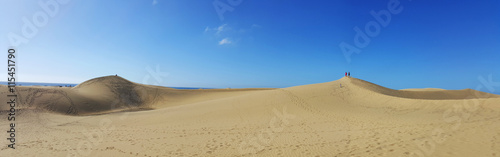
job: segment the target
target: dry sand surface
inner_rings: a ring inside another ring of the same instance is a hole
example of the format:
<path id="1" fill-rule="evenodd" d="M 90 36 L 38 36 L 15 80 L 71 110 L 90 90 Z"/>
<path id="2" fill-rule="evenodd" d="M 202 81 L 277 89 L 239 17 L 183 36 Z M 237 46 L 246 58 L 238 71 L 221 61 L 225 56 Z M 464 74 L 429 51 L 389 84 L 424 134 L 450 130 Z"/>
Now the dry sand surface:
<path id="1" fill-rule="evenodd" d="M 449 90 L 427 89 L 393 90 L 359 79 L 346 77 L 331 82 L 278 89 L 214 89 L 184 90 L 137 84 L 116 76 L 108 76 L 90 80 L 73 87 L 17 87 L 18 93 L 16 119 L 16 150 L 8 148 L 7 132 L 10 122 L 6 119 L 9 107 L 1 104 L 0 137 L 0 156 L 174 156 L 372 156 L 500 156 L 500 96 L 476 91 L 471 89 L 459 90 Z M 1 86 L 0 102 L 7 102 L 7 86 Z"/>

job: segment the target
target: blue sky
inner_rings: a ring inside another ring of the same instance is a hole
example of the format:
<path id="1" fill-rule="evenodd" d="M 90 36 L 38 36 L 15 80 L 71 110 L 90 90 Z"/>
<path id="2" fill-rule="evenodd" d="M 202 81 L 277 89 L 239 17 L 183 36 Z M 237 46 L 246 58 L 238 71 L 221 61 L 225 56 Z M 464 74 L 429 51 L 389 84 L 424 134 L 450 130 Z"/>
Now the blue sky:
<path id="1" fill-rule="evenodd" d="M 277 1 L 251 0 L 217 0 L 219 8 L 226 9 L 221 20 L 213 1 L 177 0 L 129 0 L 125 1 L 69 0 L 64 1 L 46 0 L 37 1 L 23 0 L 2 0 L 0 7 L 3 13 L 0 17 L 2 22 L 0 44 L 5 49 L 13 45 L 12 33 L 23 37 L 28 41 L 17 45 L 18 57 L 18 80 L 24 82 L 46 82 L 79 83 L 95 77 L 117 74 L 134 82 L 167 86 L 232 88 L 253 87 L 286 87 L 330 81 L 340 79 L 345 71 L 350 71 L 352 76 L 395 89 L 428 87 L 450 89 L 476 88 L 481 82 L 478 77 L 487 78 L 491 74 L 493 82 L 500 82 L 500 2 L 495 0 L 475 1 L 429 0 L 413 0 L 390 1 L 345 0 L 333 1 Z M 381 28 L 360 51 L 349 56 L 349 61 L 338 44 L 343 42 L 355 47 L 356 27 L 364 31 L 366 25 L 375 22 Z M 370 14 L 372 10 L 376 12 L 387 11 L 391 4 L 401 11 L 392 15 L 385 28 Z M 38 21 L 37 32 L 30 37 L 23 36 L 24 18 L 32 22 L 35 16 Z M 57 11 L 51 6 L 53 17 L 38 3 L 57 4 Z M 494 93 L 500 93 L 500 87 L 496 87 Z M 7 73 L 6 68 L 1 68 L 0 72 Z M 1 55 L 2 60 L 6 61 L 6 55 Z"/>

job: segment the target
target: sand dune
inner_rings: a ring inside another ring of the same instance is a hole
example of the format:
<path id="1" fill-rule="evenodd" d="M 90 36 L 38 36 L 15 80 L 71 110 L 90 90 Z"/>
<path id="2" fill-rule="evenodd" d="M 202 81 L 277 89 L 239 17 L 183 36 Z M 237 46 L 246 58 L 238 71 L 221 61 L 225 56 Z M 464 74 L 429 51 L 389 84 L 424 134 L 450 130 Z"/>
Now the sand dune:
<path id="1" fill-rule="evenodd" d="M 0 156 L 8 155 L 41 156 L 115 156 L 496 156 L 500 155 L 500 96 L 468 89 L 462 90 L 394 90 L 355 78 L 343 78 L 330 82 L 279 89 L 222 89 L 182 90 L 134 83 L 117 76 L 107 76 L 86 81 L 73 88 L 57 87 L 19 87 L 20 103 L 19 129 L 20 141 L 16 151 L 0 147 Z M 1 119 L 0 126 L 7 126 L 7 122 Z M 6 86 L 1 86 L 3 92 Z M 5 102 L 5 96 L 0 99 Z"/>
<path id="2" fill-rule="evenodd" d="M 182 90 L 165 87 L 139 84 L 130 81 L 118 76 L 106 76 L 92 79 L 84 82 L 74 87 L 51 87 L 29 86 L 23 86 L 17 87 L 18 95 L 18 101 L 20 102 L 19 109 L 39 109 L 59 113 L 71 115 L 85 115 L 100 114 L 121 111 L 147 110 L 157 108 L 167 107 L 209 100 L 214 98 L 229 97 L 251 91 L 260 90 L 267 90 L 265 89 L 214 89 L 192 90 Z M 0 86 L 5 92 L 8 86 Z M 4 96 L 2 100 L 6 100 L 7 91 L 2 96 Z M 9 108 L 0 108 L 6 110 Z"/>
<path id="3" fill-rule="evenodd" d="M 498 95 L 482 92 L 470 89 L 457 90 L 453 90 L 431 89 L 424 89 L 416 90 L 418 89 L 408 90 L 395 90 L 387 88 L 362 80 L 354 78 L 350 79 L 353 84 L 371 91 L 382 94 L 403 98 L 420 99 L 442 100 L 445 99 L 465 99 L 484 98 L 488 98 L 499 97 Z"/>

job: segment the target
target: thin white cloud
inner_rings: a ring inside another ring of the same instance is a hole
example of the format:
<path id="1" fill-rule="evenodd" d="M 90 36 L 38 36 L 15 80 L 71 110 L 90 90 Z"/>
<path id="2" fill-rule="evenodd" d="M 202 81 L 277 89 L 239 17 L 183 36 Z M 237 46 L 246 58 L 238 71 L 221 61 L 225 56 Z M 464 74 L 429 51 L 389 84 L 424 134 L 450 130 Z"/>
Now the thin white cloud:
<path id="1" fill-rule="evenodd" d="M 227 29 L 226 25 L 227 27 L 227 24 L 222 24 L 224 25 L 219 26 L 216 31 L 216 35 L 221 35 L 219 34 Z"/>
<path id="2" fill-rule="evenodd" d="M 152 5 L 155 5 L 159 2 L 157 0 L 153 0 Z"/>
<path id="3" fill-rule="evenodd" d="M 229 38 L 226 38 L 222 39 L 220 42 L 219 40 L 219 45 L 231 44 L 232 42 L 233 41 L 229 40 Z"/>
<path id="4" fill-rule="evenodd" d="M 216 40 L 217 42 L 218 40 L 218 45 L 223 45 L 234 44 L 238 43 L 244 38 L 252 38 L 248 36 L 254 30 L 256 30 L 262 28 L 263 26 L 257 24 L 253 24 L 248 26 L 245 28 L 237 28 L 231 27 L 227 24 L 221 24 L 221 25 L 214 27 L 206 26 L 204 30 L 204 34 L 211 36 L 211 38 Z"/>
<path id="5" fill-rule="evenodd" d="M 230 28 L 226 25 L 228 24 L 223 24 L 217 27 L 211 28 L 207 26 L 204 31 L 206 33 L 210 32 L 215 34 L 215 35 L 219 36 L 224 32 L 226 32 L 230 30 Z"/>

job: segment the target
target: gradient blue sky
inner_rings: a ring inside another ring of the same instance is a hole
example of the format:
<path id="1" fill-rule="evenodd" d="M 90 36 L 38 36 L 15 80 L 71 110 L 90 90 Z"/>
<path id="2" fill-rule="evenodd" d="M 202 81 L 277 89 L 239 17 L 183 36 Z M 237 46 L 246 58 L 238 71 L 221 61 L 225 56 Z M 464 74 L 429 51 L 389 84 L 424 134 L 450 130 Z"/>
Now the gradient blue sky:
<path id="1" fill-rule="evenodd" d="M 117 74 L 134 82 L 167 86 L 235 88 L 248 87 L 286 87 L 331 81 L 341 78 L 346 71 L 350 71 L 352 76 L 395 89 L 431 87 L 449 89 L 475 88 L 481 84 L 477 77 L 487 78 L 491 74 L 494 81 L 500 82 L 500 0 L 471 1 L 439 0 L 400 0 L 400 5 L 404 9 L 398 14 L 393 14 L 389 25 L 383 28 L 359 54 L 353 54 L 349 63 L 339 47 L 340 42 L 352 44 L 356 33 L 353 28 L 357 26 L 363 29 L 368 22 L 376 20 L 369 14 L 372 10 L 379 11 L 387 8 L 388 1 L 349 0 L 329 1 L 287 1 L 245 0 L 223 14 L 224 20 L 220 19 L 213 5 L 214 1 L 182 0 L 129 0 L 125 1 L 69 0 L 68 4 L 60 4 L 58 13 L 47 22 L 29 41 L 18 46 L 18 80 L 24 82 L 42 82 L 79 83 L 95 77 Z M 6 50 L 10 45 L 8 33 L 21 34 L 24 16 L 31 20 L 36 13 L 44 11 L 37 1 L 25 0 L 1 0 L 0 45 Z M 160 81 L 149 74 L 148 67 L 154 71 L 158 68 L 165 74 Z M 0 55 L 6 67 L 6 55 Z M 7 73 L 6 68 L 0 68 L 1 73 Z M 495 93 L 500 93 L 500 87 L 496 87 Z M 228 0 L 219 0 L 226 5 Z"/>

